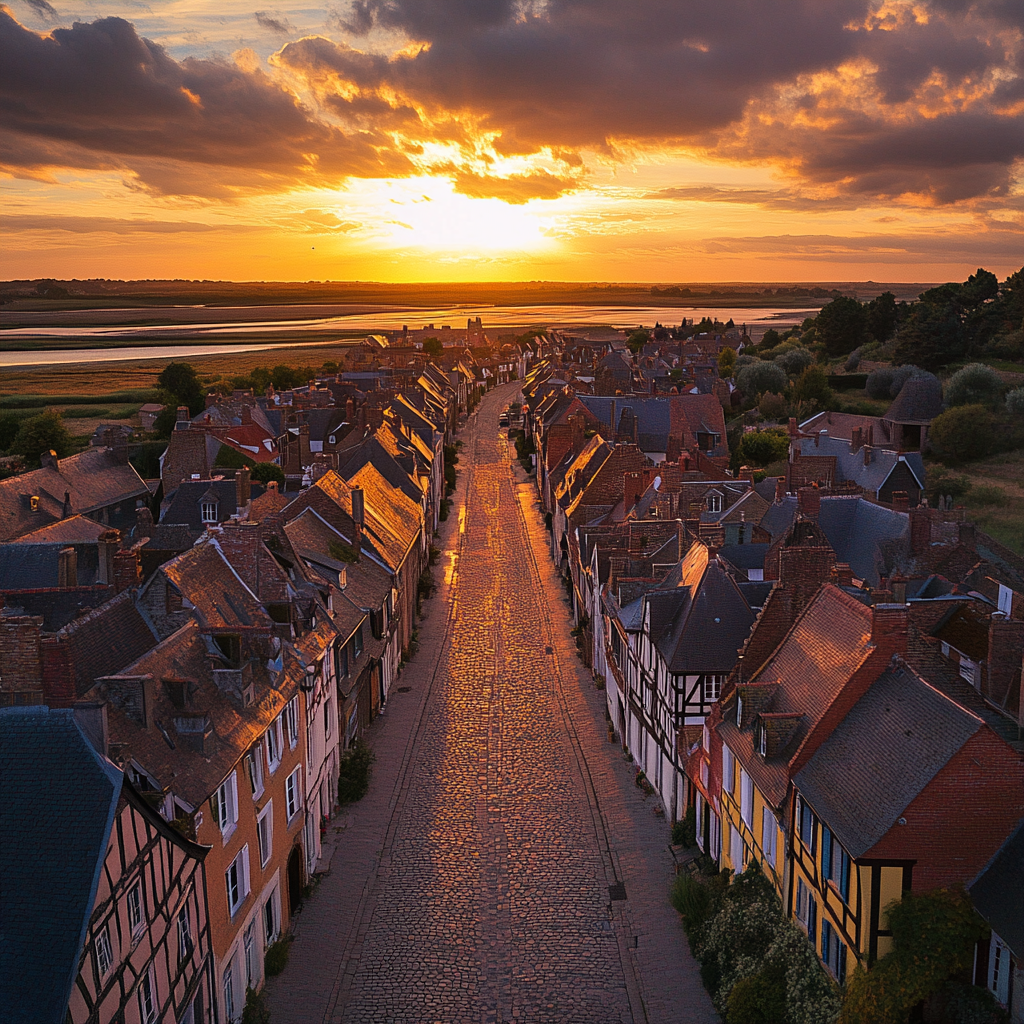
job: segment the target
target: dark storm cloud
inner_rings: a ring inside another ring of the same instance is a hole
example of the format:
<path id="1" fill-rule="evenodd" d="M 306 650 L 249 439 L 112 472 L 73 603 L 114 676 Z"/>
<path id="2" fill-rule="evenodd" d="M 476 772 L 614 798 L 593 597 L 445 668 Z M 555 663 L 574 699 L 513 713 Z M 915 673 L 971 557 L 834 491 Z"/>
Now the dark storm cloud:
<path id="1" fill-rule="evenodd" d="M 255 19 L 259 26 L 267 30 L 276 34 L 287 35 L 295 33 L 294 27 L 284 18 L 276 18 L 267 12 L 257 11 L 254 15 Z"/>
<path id="2" fill-rule="evenodd" d="M 116 17 L 56 30 L 46 38 L 23 28 L 6 11 L 0 10 L 0 127 L 4 138 L 0 161 L 9 168 L 32 172 L 48 166 L 110 167 L 133 171 L 158 191 L 218 194 L 226 189 L 276 187 L 289 180 L 408 173 L 408 160 L 392 151 L 388 141 L 370 132 L 346 134 L 311 115 L 294 97 L 259 70 L 246 70 L 228 62 L 190 58 L 178 63 L 161 47 L 138 36 L 130 23 Z"/>
<path id="3" fill-rule="evenodd" d="M 52 22 L 57 20 L 59 16 L 55 8 L 45 0 L 22 0 L 23 3 L 37 14 L 43 20 Z"/>

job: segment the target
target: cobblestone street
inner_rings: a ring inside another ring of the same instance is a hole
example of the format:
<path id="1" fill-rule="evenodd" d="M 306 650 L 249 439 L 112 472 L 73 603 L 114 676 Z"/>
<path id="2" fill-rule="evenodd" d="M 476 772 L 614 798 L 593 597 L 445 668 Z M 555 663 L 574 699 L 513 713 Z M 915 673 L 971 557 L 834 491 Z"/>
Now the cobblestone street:
<path id="1" fill-rule="evenodd" d="M 667 895 L 673 871 L 667 826 L 632 783 L 632 770 L 605 734 L 603 698 L 575 654 L 563 589 L 545 552 L 546 537 L 531 481 L 527 482 L 497 428 L 498 411 L 516 392 L 511 385 L 490 393 L 461 436 L 459 490 L 443 536 L 438 591 L 427 606 L 420 648 L 369 736 L 377 757 L 370 794 L 336 820 L 328 834 L 329 871 L 297 918 L 288 968 L 267 985 L 272 1024 L 330 1021 L 349 1022 L 701 1022 L 717 1020 Z"/>

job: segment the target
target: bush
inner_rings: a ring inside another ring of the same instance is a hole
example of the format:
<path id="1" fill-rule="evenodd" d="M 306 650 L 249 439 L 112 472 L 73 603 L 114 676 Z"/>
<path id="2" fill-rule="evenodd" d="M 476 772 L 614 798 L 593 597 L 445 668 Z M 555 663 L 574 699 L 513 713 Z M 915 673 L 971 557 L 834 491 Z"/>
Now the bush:
<path id="1" fill-rule="evenodd" d="M 715 907 L 717 896 L 715 887 L 708 881 L 698 876 L 687 874 L 676 875 L 670 894 L 670 902 L 683 918 L 684 927 L 691 938 L 697 936 L 710 917 Z"/>
<path id="2" fill-rule="evenodd" d="M 773 361 L 783 369 L 790 376 L 798 375 L 814 361 L 813 356 L 808 349 L 801 347 L 793 347 L 775 356 Z"/>
<path id="3" fill-rule="evenodd" d="M 823 368 L 816 365 L 808 365 L 803 371 L 794 387 L 793 394 L 796 401 L 812 401 L 823 407 L 830 403 L 834 397 L 828 383 L 828 377 Z"/>
<path id="4" fill-rule="evenodd" d="M 787 1024 L 786 1009 L 786 972 L 782 965 L 773 962 L 756 974 L 740 980 L 733 988 L 726 1001 L 726 1019 L 729 1024 Z"/>
<path id="5" fill-rule="evenodd" d="M 736 377 L 737 385 L 742 393 L 748 398 L 755 399 L 766 392 L 779 393 L 785 391 L 789 383 L 787 375 L 782 367 L 773 362 L 759 362 L 739 368 Z"/>
<path id="6" fill-rule="evenodd" d="M 861 349 L 859 348 L 853 351 L 848 357 L 844 364 L 844 370 L 848 373 L 854 372 L 859 368 L 861 360 Z"/>
<path id="7" fill-rule="evenodd" d="M 881 399 L 890 397 L 890 388 L 893 382 L 895 371 L 890 367 L 881 367 L 871 372 L 868 376 L 865 388 L 870 398 Z"/>
<path id="8" fill-rule="evenodd" d="M 285 482 L 285 475 L 281 467 L 272 463 L 258 463 L 252 468 L 251 475 L 252 480 L 260 483 L 265 484 L 271 481 L 276 481 L 283 486 Z"/>
<path id="9" fill-rule="evenodd" d="M 762 361 L 756 356 L 749 353 L 743 353 L 738 356 L 734 365 L 734 370 L 737 371 L 746 366 L 759 364 Z"/>
<path id="10" fill-rule="evenodd" d="M 775 394 L 768 392 L 761 396 L 758 408 L 759 413 L 764 419 L 777 421 L 786 418 L 788 411 L 788 405 L 784 397 L 780 394 Z"/>
<path id="11" fill-rule="evenodd" d="M 65 458 L 73 452 L 75 447 L 74 439 L 63 423 L 61 415 L 55 411 L 49 410 L 40 414 L 25 419 L 21 424 L 11 446 L 11 453 L 22 455 L 30 466 L 38 468 L 40 455 L 49 451 L 55 451 L 58 458 Z"/>
<path id="12" fill-rule="evenodd" d="M 288 961 L 290 948 L 290 937 L 283 936 L 268 947 L 265 954 L 264 970 L 267 977 L 277 976 L 283 971 Z"/>
<path id="13" fill-rule="evenodd" d="M 355 744 L 341 755 L 339 767 L 339 802 L 342 806 L 361 800 L 368 792 L 372 764 L 376 760 L 371 749 L 359 739 Z"/>
<path id="14" fill-rule="evenodd" d="M 1006 396 L 1005 402 L 1007 410 L 1011 415 L 1024 416 L 1024 386 L 1010 391 Z"/>
<path id="15" fill-rule="evenodd" d="M 947 382 L 944 397 L 950 407 L 976 404 L 993 405 L 998 401 L 1003 389 L 1002 380 L 994 370 L 984 364 L 974 363 L 966 366 L 955 373 Z"/>
<path id="16" fill-rule="evenodd" d="M 957 1024 L 1009 1024 L 1009 1014 L 999 1006 L 991 992 L 979 986 L 953 982 L 949 982 L 943 989 L 938 999 L 942 1009 L 942 1019 Z"/>
<path id="17" fill-rule="evenodd" d="M 789 437 L 787 432 L 781 428 L 769 428 L 765 430 L 743 434 L 736 451 L 736 457 L 739 465 L 766 466 L 774 462 L 788 457 L 789 447 Z"/>
<path id="18" fill-rule="evenodd" d="M 958 461 L 968 461 L 983 458 L 992 452 L 996 446 L 995 419 L 985 406 L 978 404 L 956 406 L 942 413 L 932 422 L 929 433 L 932 444 L 945 457 Z"/>
<path id="19" fill-rule="evenodd" d="M 258 992 L 247 987 L 246 1000 L 242 1013 L 241 1024 L 269 1024 L 270 1014 L 265 1002 L 265 994 L 263 990 Z"/>
<path id="20" fill-rule="evenodd" d="M 682 846 L 692 848 L 696 846 L 696 812 L 694 807 L 689 807 L 682 819 L 678 820 L 673 824 L 671 832 L 671 840 L 673 845 Z"/>
<path id="21" fill-rule="evenodd" d="M 13 443 L 19 431 L 21 423 L 21 419 L 15 414 L 11 412 L 0 413 L 0 451 L 7 451 Z"/>

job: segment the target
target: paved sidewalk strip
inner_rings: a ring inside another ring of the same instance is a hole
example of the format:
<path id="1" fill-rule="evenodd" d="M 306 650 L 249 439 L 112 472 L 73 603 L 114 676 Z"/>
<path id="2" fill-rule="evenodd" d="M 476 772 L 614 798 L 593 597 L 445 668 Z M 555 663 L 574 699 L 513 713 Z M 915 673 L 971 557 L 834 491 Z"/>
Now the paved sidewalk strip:
<path id="1" fill-rule="evenodd" d="M 546 537 L 532 485 L 524 482 L 496 428 L 497 413 L 515 389 L 506 387 L 488 395 L 463 436 L 455 513 L 442 530 L 441 585 L 420 628 L 420 652 L 401 677 L 410 692 L 394 694 L 369 735 L 376 757 L 370 792 L 330 826 L 336 844 L 328 873 L 295 921 L 295 939 L 286 971 L 267 985 L 272 1024 L 296 1022 L 624 1022 L 711 1022 L 717 1020 L 667 895 L 673 872 L 666 825 L 636 788 L 619 748 L 606 740 L 602 697 L 576 655 L 562 584 L 545 553 Z M 613 901 L 608 888 L 622 882 L 627 898 Z"/>

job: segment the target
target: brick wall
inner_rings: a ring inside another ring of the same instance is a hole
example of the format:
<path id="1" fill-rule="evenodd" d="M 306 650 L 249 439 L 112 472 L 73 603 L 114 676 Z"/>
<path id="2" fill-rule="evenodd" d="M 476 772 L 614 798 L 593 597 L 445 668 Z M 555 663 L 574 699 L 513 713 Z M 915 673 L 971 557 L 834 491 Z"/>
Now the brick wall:
<path id="1" fill-rule="evenodd" d="M 42 618 L 31 616 L 5 616 L 0 619 L 0 686 L 4 691 L 39 689 L 42 677 L 42 668 L 40 638 Z"/>
<path id="2" fill-rule="evenodd" d="M 912 887 L 915 892 L 969 881 L 979 873 L 1024 816 L 1024 759 L 984 725 L 945 765 L 902 813 L 907 825 L 895 825 L 865 857 L 917 860 L 913 870 Z"/>
<path id="3" fill-rule="evenodd" d="M 1022 659 L 1024 655 L 1024 621 L 1002 619 L 994 617 L 989 626 L 988 671 L 982 687 L 983 695 L 997 705 L 1019 718 L 1021 710 L 1021 687 Z"/>
<path id="4" fill-rule="evenodd" d="M 204 479 L 209 477 L 210 469 L 207 456 L 206 441 L 206 432 L 200 429 L 174 430 L 169 439 L 164 461 L 162 476 L 164 495 L 168 495 L 184 480 L 191 479 L 192 474 L 198 473 Z"/>

